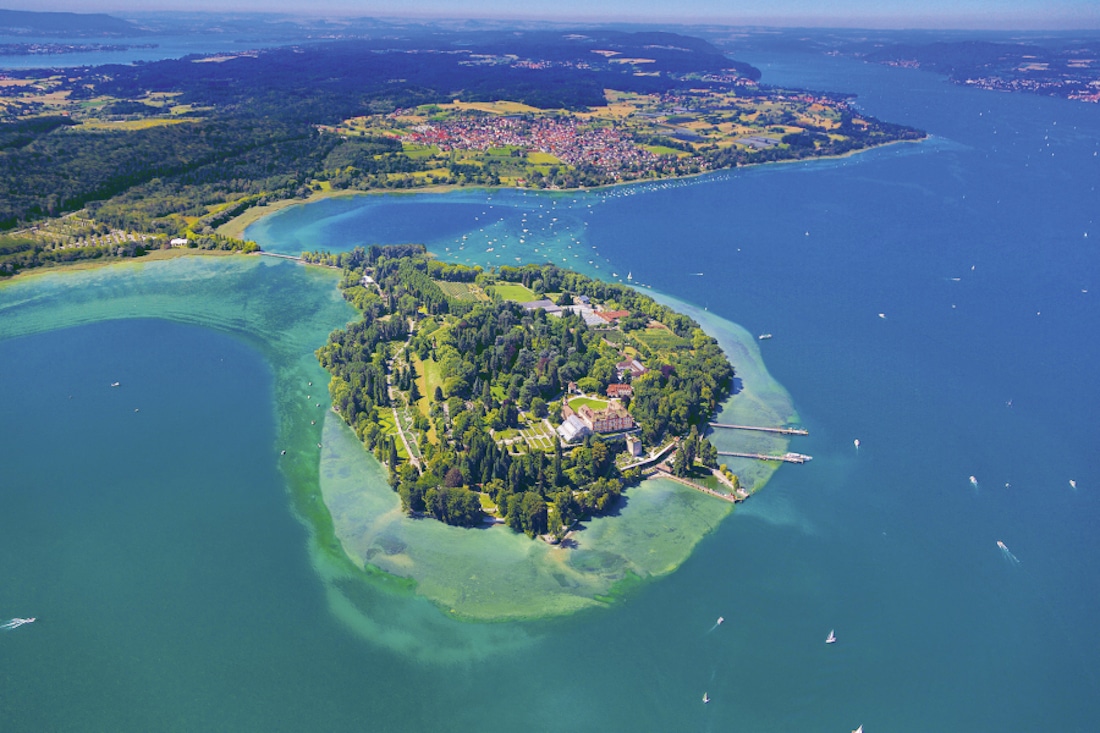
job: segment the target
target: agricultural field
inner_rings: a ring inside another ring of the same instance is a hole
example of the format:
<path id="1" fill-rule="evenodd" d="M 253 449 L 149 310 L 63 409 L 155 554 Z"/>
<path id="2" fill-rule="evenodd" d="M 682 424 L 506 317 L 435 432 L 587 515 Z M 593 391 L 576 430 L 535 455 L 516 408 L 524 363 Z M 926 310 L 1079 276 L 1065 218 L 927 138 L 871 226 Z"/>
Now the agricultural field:
<path id="1" fill-rule="evenodd" d="M 661 327 L 659 328 L 648 328 L 630 332 L 630 336 L 652 350 L 658 351 L 690 348 L 691 344 L 685 339 L 678 336 L 667 328 Z"/>
<path id="2" fill-rule="evenodd" d="M 484 292 L 476 284 L 461 282 L 434 281 L 447 296 L 458 300 L 471 301 L 487 300 L 488 299 Z"/>

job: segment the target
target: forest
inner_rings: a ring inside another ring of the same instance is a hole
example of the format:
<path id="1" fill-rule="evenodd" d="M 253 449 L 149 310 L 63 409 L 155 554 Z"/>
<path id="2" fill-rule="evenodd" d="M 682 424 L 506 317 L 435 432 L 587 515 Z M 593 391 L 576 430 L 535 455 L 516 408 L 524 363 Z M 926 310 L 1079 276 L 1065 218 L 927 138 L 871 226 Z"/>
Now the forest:
<path id="1" fill-rule="evenodd" d="M 598 395 L 621 378 L 614 367 L 622 357 L 622 342 L 612 342 L 656 321 L 680 338 L 674 346 L 648 350 L 644 358 L 654 367 L 631 381 L 634 396 L 624 399 L 645 444 L 654 446 L 681 438 L 680 464 L 716 465 L 717 453 L 699 433 L 732 386 L 734 371 L 717 344 L 694 321 L 623 285 L 610 285 L 552 265 L 512 267 L 489 271 L 433 261 L 417 246 L 374 247 L 336 255 L 313 254 L 309 259 L 344 265 L 343 295 L 363 313 L 362 319 L 335 333 L 316 356 L 331 374 L 330 391 L 334 408 L 389 470 L 390 481 L 405 510 L 459 526 L 477 526 L 487 512 L 520 533 L 561 536 L 576 520 L 610 510 L 625 487 L 641 478 L 638 469 L 623 469 L 621 436 L 592 435 L 576 446 L 564 446 L 556 434 L 536 444 L 516 438 L 520 426 L 561 422 L 562 398 L 569 383 L 579 383 Z M 521 283 L 560 302 L 582 296 L 632 314 L 615 333 L 589 328 L 580 316 L 566 312 L 560 318 L 495 297 L 472 301 L 448 296 L 441 283 L 474 283 L 489 291 L 496 282 Z M 435 389 L 422 388 L 427 371 L 436 375 Z"/>

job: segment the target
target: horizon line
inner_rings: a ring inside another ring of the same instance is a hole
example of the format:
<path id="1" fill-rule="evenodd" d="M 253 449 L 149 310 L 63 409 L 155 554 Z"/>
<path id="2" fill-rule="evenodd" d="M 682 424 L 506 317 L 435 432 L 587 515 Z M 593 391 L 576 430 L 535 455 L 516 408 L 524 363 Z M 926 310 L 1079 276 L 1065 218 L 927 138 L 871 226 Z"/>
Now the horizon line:
<path id="1" fill-rule="evenodd" d="M 472 22 L 523 23 L 542 23 L 556 25 L 599 24 L 618 24 L 640 26 L 715 26 L 733 29 L 757 29 L 883 31 L 1056 32 L 1088 33 L 1100 31 L 1100 5 L 1098 10 L 1090 14 L 1064 12 L 1052 17 L 1049 13 L 1016 15 L 991 21 L 988 14 L 961 14 L 949 16 L 913 15 L 792 15 L 731 17 L 706 15 L 685 18 L 682 14 L 674 16 L 655 16 L 641 19 L 624 15 L 587 15 L 561 16 L 531 13 L 480 13 L 457 16 L 429 11 L 394 14 L 387 13 L 365 14 L 351 8 L 337 7 L 309 12 L 294 10 L 247 10 L 229 11 L 182 9 L 97 11 L 121 17 L 157 15 L 276 16 L 309 19 L 339 18 L 348 20 L 363 19 L 382 21 L 468 23 Z"/>

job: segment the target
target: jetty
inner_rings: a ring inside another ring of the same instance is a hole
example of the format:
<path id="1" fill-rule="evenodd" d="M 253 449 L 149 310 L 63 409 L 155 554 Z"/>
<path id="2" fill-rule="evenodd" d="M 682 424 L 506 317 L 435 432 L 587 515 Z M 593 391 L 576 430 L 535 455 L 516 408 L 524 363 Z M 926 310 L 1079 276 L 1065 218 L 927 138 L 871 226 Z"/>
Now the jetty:
<path id="1" fill-rule="evenodd" d="M 780 428 L 774 427 L 754 426 L 709 422 L 709 427 L 716 428 L 753 431 L 787 435 L 797 435 L 804 436 L 809 434 L 808 430 L 800 428 Z"/>
<path id="2" fill-rule="evenodd" d="M 717 451 L 718 455 L 723 456 L 735 457 L 769 461 L 778 461 L 796 464 L 803 464 L 812 460 L 812 456 L 792 452 L 788 452 L 782 455 L 774 455 L 755 453 L 721 451 Z"/>
<path id="3" fill-rule="evenodd" d="M 276 258 L 289 260 L 301 262 L 302 258 L 299 256 L 295 256 L 284 254 L 269 252 L 265 251 L 260 251 L 258 254 L 262 256 L 272 257 Z"/>
<path id="4" fill-rule="evenodd" d="M 669 479 L 696 490 L 722 500 L 734 503 L 741 501 L 748 495 L 742 496 L 722 493 L 684 477 L 680 477 L 661 467 L 656 467 L 655 472 L 663 478 Z"/>

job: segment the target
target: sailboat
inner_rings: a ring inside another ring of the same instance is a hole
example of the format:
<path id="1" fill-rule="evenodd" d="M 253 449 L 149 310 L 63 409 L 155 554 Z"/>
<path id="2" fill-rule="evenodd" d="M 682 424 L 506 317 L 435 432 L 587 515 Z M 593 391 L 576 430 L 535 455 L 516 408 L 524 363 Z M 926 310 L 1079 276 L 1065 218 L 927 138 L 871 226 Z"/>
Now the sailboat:
<path id="1" fill-rule="evenodd" d="M 709 695 L 705 692 L 702 699 L 703 703 L 706 704 L 710 702 L 710 700 Z"/>
<path id="2" fill-rule="evenodd" d="M 835 643 L 837 639 L 835 635 L 834 630 L 830 630 L 830 631 L 825 641 L 826 644 L 831 644 Z"/>
<path id="3" fill-rule="evenodd" d="M 853 731 L 852 733 L 863 733 L 863 728 L 862 723 L 858 728 Z"/>

